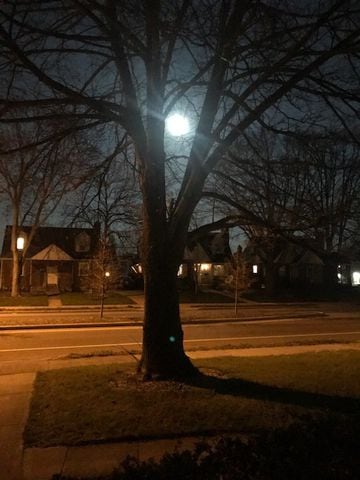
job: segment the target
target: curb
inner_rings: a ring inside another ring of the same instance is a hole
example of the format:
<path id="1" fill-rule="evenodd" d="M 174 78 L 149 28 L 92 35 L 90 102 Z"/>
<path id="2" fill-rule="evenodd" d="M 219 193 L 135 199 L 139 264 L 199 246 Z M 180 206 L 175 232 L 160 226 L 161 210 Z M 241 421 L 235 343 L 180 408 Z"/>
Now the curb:
<path id="1" fill-rule="evenodd" d="M 45 306 L 0 306 L 0 313 L 9 313 L 13 312 L 20 313 L 28 313 L 45 312 L 49 313 L 75 311 L 90 310 L 90 311 L 95 310 L 96 311 L 100 309 L 100 305 L 63 305 L 55 307 Z M 238 309 L 253 309 L 257 306 L 264 308 L 273 308 L 271 307 L 284 308 L 295 307 L 299 308 L 303 307 L 312 308 L 317 304 L 313 302 L 281 303 L 272 302 L 267 303 L 254 303 L 250 304 L 238 303 Z M 234 302 L 230 303 L 180 303 L 180 308 L 197 309 L 234 309 Z M 111 305 L 104 305 L 104 310 L 109 311 L 114 311 L 128 309 L 140 310 L 143 309 L 143 305 L 139 304 L 115 304 Z"/>
<path id="2" fill-rule="evenodd" d="M 101 305 L 89 305 L 69 306 L 63 305 L 58 307 L 51 307 L 47 306 L 41 307 L 42 306 L 22 307 L 15 307 L 11 306 L 5 307 L 0 307 L 0 313 L 50 313 L 69 312 L 74 311 L 74 312 L 86 310 L 93 311 L 91 310 L 97 311 L 100 309 Z M 139 305 L 126 304 L 122 305 L 105 305 L 104 308 L 105 311 L 113 311 L 129 309 L 133 309 L 137 310 L 143 308 Z"/>
<path id="3" fill-rule="evenodd" d="M 86 328 L 102 328 L 142 326 L 142 319 L 137 321 L 111 322 L 98 322 L 94 323 L 84 322 L 80 323 L 58 324 L 7 325 L 0 326 L 0 331 L 15 330 L 31 330 L 50 329 L 48 330 L 71 328 L 75 329 Z M 239 318 L 232 317 L 230 318 L 208 319 L 186 319 L 182 320 L 182 325 L 202 325 L 211 324 L 234 323 L 242 323 L 256 321 L 264 321 L 283 320 L 287 319 L 291 320 L 295 319 L 314 318 L 320 318 L 329 316 L 324 312 L 312 312 L 314 313 L 270 316 L 264 318 L 263 316 Z"/>

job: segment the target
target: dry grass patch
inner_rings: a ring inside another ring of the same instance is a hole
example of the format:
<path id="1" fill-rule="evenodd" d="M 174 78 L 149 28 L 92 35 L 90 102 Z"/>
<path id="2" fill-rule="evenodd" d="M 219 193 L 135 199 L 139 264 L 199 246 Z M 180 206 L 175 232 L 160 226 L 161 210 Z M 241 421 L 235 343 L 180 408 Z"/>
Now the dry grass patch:
<path id="1" fill-rule="evenodd" d="M 23 307 L 34 306 L 48 306 L 48 297 L 45 295 L 34 295 L 24 294 L 20 296 L 16 297 L 11 297 L 9 293 L 2 293 L 0 296 L 0 307 L 5 306 Z"/>

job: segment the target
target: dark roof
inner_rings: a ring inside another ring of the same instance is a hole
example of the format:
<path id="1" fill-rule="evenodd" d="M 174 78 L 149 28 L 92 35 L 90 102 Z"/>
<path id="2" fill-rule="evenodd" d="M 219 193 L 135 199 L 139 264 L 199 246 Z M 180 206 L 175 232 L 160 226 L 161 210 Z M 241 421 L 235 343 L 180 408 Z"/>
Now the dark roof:
<path id="1" fill-rule="evenodd" d="M 215 232 L 209 232 L 205 235 L 198 239 L 188 242 L 187 247 L 190 252 L 194 250 L 197 245 L 201 245 L 208 257 L 210 262 L 215 263 L 223 263 L 228 261 L 232 258 L 232 253 L 229 244 L 229 235 L 227 231 Z"/>
<path id="2" fill-rule="evenodd" d="M 74 259 L 89 258 L 93 257 L 97 248 L 99 236 L 99 230 L 95 228 L 74 228 L 52 227 L 38 227 L 26 254 L 26 258 L 30 258 L 37 254 L 50 245 L 54 244 L 69 255 Z M 3 257 L 8 258 L 12 256 L 11 249 L 11 225 L 7 225 L 5 231 L 1 255 Z M 86 233 L 90 239 L 90 247 L 88 251 L 77 252 L 75 248 L 75 241 L 79 234 Z M 31 226 L 24 226 L 19 228 L 19 234 L 22 233 L 29 236 L 31 230 Z"/>
<path id="3" fill-rule="evenodd" d="M 308 259 L 310 254 L 314 260 L 318 258 L 321 262 L 321 255 L 315 251 L 318 244 L 318 240 L 299 236 L 296 243 L 278 237 L 268 238 L 256 237 L 258 238 L 251 239 L 246 247 L 243 251 L 243 257 L 246 262 L 254 262 L 254 258 L 264 260 L 269 254 L 274 259 L 274 263 L 281 265 L 290 265 L 303 261 L 306 256 Z M 267 253 L 267 248 L 269 249 L 269 253 Z M 302 244 L 298 243 L 302 240 Z"/>

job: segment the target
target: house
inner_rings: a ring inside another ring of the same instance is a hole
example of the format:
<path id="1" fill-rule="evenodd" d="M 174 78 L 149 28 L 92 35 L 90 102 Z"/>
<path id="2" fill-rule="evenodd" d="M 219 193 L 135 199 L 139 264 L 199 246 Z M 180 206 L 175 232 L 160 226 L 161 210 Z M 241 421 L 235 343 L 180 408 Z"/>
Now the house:
<path id="1" fill-rule="evenodd" d="M 31 226 L 24 226 L 19 230 L 18 238 L 21 238 L 26 246 L 24 250 L 25 256 L 22 260 L 21 287 L 24 291 L 37 292 L 46 292 L 50 290 L 57 290 L 61 292 L 72 291 L 81 291 L 89 289 L 89 277 L 93 268 L 92 263 L 97 254 L 100 234 L 99 228 L 72 228 L 50 227 L 39 227 L 28 246 L 27 241 L 31 230 Z M 7 225 L 5 231 L 0 261 L 0 290 L 10 290 L 11 286 L 12 268 L 11 236 L 11 226 Z"/>
<path id="2" fill-rule="evenodd" d="M 360 261 L 352 261 L 350 265 L 350 282 L 352 286 L 360 287 Z"/>
<path id="3" fill-rule="evenodd" d="M 239 260 L 242 274 L 242 284 L 243 288 L 256 287 L 260 288 L 266 286 L 267 282 L 280 287 L 292 287 L 308 285 L 322 285 L 324 281 L 324 261 L 315 251 L 309 248 L 305 244 L 287 242 L 283 239 L 277 238 L 272 239 L 256 239 L 250 242 L 244 249 Z"/>
<path id="4" fill-rule="evenodd" d="M 319 285 L 323 284 L 324 278 L 324 262 L 319 255 L 303 246 L 292 244 L 287 244 L 285 247 L 274 260 L 280 285 L 288 286 L 293 285 Z"/>
<path id="5" fill-rule="evenodd" d="M 354 287 L 360 287 L 360 252 L 354 247 L 351 251 L 344 252 L 346 253 L 340 257 L 337 263 L 337 273 L 338 283 L 342 285 L 346 285 Z"/>
<path id="6" fill-rule="evenodd" d="M 229 244 L 229 235 L 227 230 L 221 230 L 223 231 L 209 232 L 195 239 L 190 239 L 185 247 L 183 259 L 178 271 L 179 286 L 187 288 L 196 286 L 216 287 L 224 283 L 233 272 L 232 267 L 232 253 Z M 129 282 L 130 288 L 142 288 L 143 271 L 139 256 L 134 256 L 129 275 L 125 279 L 125 283 Z"/>
<path id="7" fill-rule="evenodd" d="M 227 230 L 220 230 L 222 231 L 210 232 L 196 240 L 189 240 L 185 249 L 183 262 L 180 266 L 178 275 L 180 279 L 191 279 L 201 286 L 216 287 L 225 282 L 225 279 L 231 274 L 232 270 L 231 264 L 232 260 L 232 253 L 229 244 L 229 235 Z"/>

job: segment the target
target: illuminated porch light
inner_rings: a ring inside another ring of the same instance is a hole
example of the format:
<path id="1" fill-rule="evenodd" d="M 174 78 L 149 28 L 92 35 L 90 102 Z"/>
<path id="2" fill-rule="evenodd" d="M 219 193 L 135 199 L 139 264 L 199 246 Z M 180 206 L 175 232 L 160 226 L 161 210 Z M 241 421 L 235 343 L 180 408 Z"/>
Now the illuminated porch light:
<path id="1" fill-rule="evenodd" d="M 258 265 L 254 264 L 252 267 L 252 270 L 253 274 L 257 274 L 258 272 Z"/>
<path id="2" fill-rule="evenodd" d="M 110 272 L 109 271 L 105 271 L 105 277 L 108 277 L 106 278 L 110 277 Z"/>
<path id="3" fill-rule="evenodd" d="M 22 250 L 24 249 L 25 239 L 25 238 L 20 236 L 18 237 L 17 238 L 17 243 L 16 241 L 17 250 Z"/>

